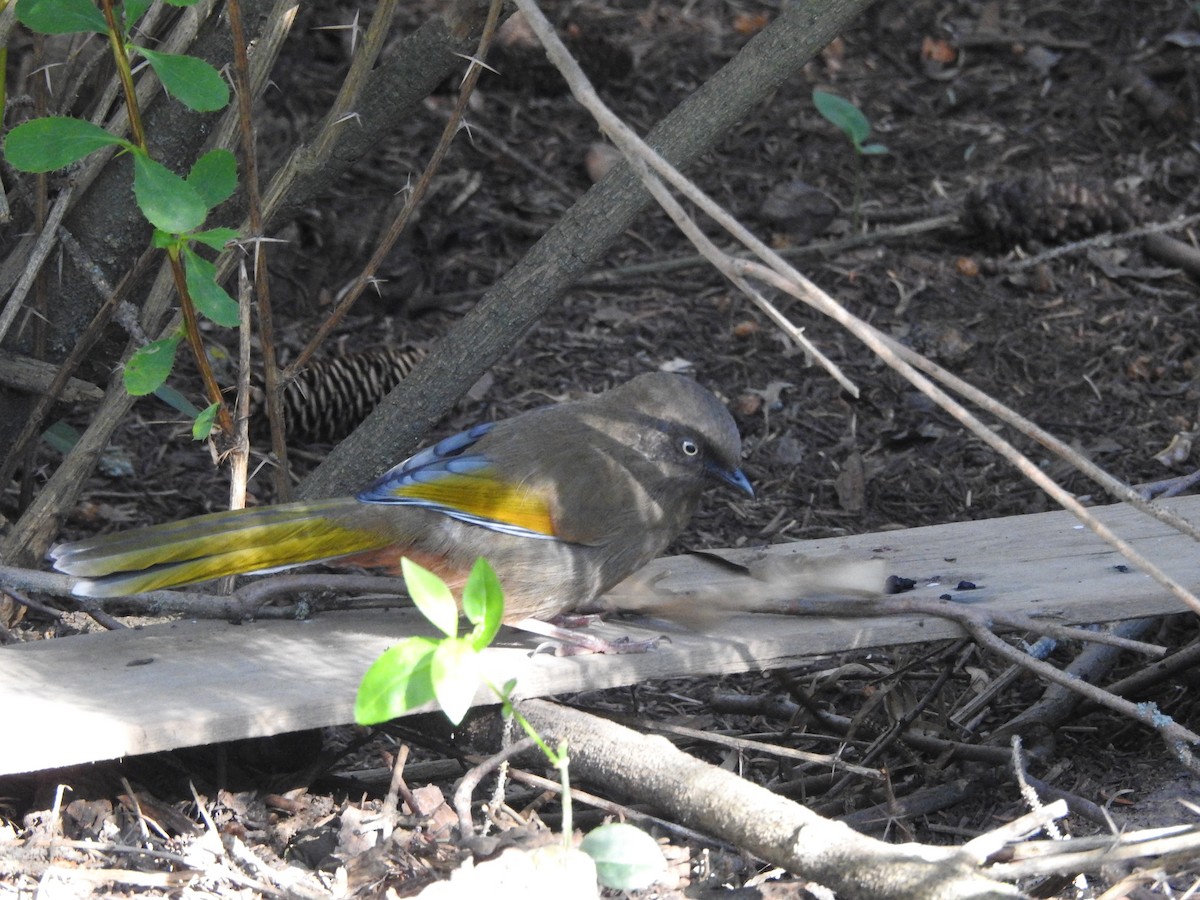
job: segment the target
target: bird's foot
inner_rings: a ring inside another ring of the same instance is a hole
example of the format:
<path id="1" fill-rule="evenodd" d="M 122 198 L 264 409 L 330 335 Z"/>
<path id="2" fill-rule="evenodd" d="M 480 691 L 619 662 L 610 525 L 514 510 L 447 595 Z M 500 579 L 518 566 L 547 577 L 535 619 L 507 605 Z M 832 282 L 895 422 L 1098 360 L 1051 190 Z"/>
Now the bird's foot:
<path id="1" fill-rule="evenodd" d="M 592 634 L 588 634 L 559 624 L 528 618 L 512 624 L 515 628 L 551 639 L 537 647 L 534 652 L 553 651 L 555 656 L 570 656 L 600 654 L 620 654 L 643 653 L 657 649 L 662 642 L 670 640 L 666 635 L 637 641 L 626 636 L 614 641 Z M 600 616 L 575 616 L 576 620 L 582 619 L 599 620 Z M 576 629 L 590 623 L 575 624 Z M 555 617 L 557 623 L 561 617 Z"/>

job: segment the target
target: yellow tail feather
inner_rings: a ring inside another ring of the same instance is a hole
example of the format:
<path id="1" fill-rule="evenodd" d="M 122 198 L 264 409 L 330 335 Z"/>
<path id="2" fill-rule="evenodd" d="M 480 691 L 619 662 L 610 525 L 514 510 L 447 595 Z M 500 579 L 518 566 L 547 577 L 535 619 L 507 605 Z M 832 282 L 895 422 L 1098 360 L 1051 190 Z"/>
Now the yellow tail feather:
<path id="1" fill-rule="evenodd" d="M 329 514 L 344 513 L 353 500 L 344 499 L 314 503 L 298 503 L 260 509 L 222 512 L 187 520 L 57 546 L 51 553 L 56 569 L 85 578 L 72 589 L 78 596 L 111 597 L 210 580 L 227 575 L 266 571 L 333 559 L 379 548 L 390 543 L 386 536 L 341 525 Z"/>

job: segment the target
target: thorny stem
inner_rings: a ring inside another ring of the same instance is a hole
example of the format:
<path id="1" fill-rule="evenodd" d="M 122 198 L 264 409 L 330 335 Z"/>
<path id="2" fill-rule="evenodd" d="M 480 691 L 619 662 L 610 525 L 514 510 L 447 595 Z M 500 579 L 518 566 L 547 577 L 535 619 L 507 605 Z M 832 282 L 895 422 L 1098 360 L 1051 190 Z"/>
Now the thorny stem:
<path id="1" fill-rule="evenodd" d="M 270 424 L 271 445 L 276 464 L 274 468 L 274 483 L 278 502 L 287 502 L 291 497 L 291 482 L 287 446 L 284 429 L 282 396 L 283 388 L 278 367 L 265 242 L 256 239 L 253 243 L 253 260 L 254 296 L 257 301 L 258 328 L 263 359 L 263 375 L 267 417 Z M 245 34 L 241 12 L 240 0 L 229 0 L 226 6 L 233 48 L 233 75 L 244 164 L 250 230 L 249 237 L 262 238 L 262 201 L 258 176 L 256 143 L 252 114 L 252 94 Z"/>
<path id="2" fill-rule="evenodd" d="M 420 206 L 459 129 L 469 100 L 483 67 L 481 63 L 496 29 L 503 4 L 498 0 L 492 0 L 476 52 L 465 76 L 453 111 L 436 148 L 403 207 L 378 245 L 372 256 L 336 308 L 322 324 L 310 342 L 285 371 L 284 378 L 289 381 L 307 364 L 319 346 L 342 320 L 362 293 L 374 280 L 374 275 L 407 226 L 413 215 Z"/>

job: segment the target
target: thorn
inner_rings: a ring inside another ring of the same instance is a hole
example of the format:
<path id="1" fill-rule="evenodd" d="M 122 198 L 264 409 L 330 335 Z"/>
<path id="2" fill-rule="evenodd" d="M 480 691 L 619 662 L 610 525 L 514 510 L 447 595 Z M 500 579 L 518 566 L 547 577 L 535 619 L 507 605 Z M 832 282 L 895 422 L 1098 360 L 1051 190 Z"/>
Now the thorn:
<path id="1" fill-rule="evenodd" d="M 481 59 L 475 56 L 456 52 L 454 55 L 460 58 L 467 60 L 470 64 L 467 71 L 463 76 L 463 80 L 460 85 L 464 82 L 474 67 L 479 67 L 487 70 L 499 76 L 501 73 L 496 69 L 485 62 Z"/>
<path id="2" fill-rule="evenodd" d="M 359 24 L 359 11 L 356 10 L 352 22 L 346 25 L 316 26 L 312 30 L 351 30 L 351 44 L 350 51 L 352 55 L 355 51 L 357 46 L 357 39 L 361 31 Z"/>

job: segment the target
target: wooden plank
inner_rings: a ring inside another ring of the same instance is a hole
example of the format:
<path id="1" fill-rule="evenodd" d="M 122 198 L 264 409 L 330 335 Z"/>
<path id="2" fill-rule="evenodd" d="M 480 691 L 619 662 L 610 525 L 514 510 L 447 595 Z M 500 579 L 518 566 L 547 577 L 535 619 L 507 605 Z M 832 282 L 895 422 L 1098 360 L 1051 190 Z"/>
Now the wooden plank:
<path id="1" fill-rule="evenodd" d="M 309 622 L 264 621 L 239 625 L 191 621 L 0 648 L 0 774 L 44 769 L 121 756 L 349 722 L 357 682 L 371 661 L 400 635 L 425 632 L 412 609 L 324 614 Z M 1121 558 L 1065 513 L 1057 512 L 774 546 L 770 556 L 884 558 L 888 572 L 917 579 L 916 595 L 933 598 L 953 589 L 961 579 L 977 583 L 979 590 L 957 596 L 998 609 L 1054 616 L 1057 622 L 1092 622 L 1179 611 L 1179 605 L 1142 573 L 1117 571 Z M 806 656 L 957 636 L 958 627 L 937 618 L 913 616 L 858 619 L 739 615 L 709 635 L 679 630 L 660 650 L 643 655 L 564 658 L 529 654 L 532 642 L 516 634 L 488 653 L 488 665 L 496 682 L 515 676 L 524 697 L 624 685 L 656 678 L 725 673 L 789 665 Z M 1187 585 L 1200 585 L 1200 554 L 1190 540 L 1122 505 L 1097 510 L 1102 519 Z M 683 556 L 654 562 L 658 590 L 670 591 L 717 585 L 735 593 L 746 590 L 746 577 Z M 595 629 L 607 637 L 647 636 L 646 629 L 606 624 Z M 1172 503 L 1182 515 L 1200 515 L 1200 497 Z"/>

